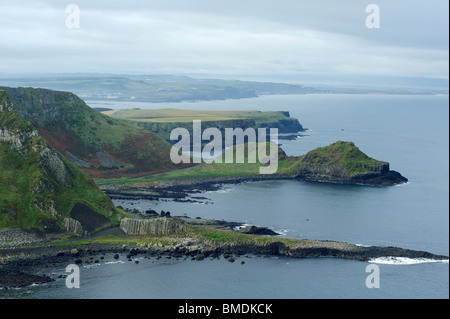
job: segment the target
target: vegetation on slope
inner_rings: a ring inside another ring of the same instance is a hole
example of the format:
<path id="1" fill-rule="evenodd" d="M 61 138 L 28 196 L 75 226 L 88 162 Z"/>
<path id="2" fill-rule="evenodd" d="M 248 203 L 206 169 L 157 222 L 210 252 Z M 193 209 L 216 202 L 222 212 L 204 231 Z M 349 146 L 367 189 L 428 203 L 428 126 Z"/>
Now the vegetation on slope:
<path id="1" fill-rule="evenodd" d="M 272 175 L 267 175 L 263 178 L 300 178 L 311 180 L 346 183 L 360 183 L 362 178 L 371 178 L 385 174 L 389 171 L 389 164 L 369 157 L 351 142 L 338 141 L 330 145 L 317 148 L 301 156 L 287 156 L 282 149 L 278 147 L 278 162 L 277 171 Z M 163 174 L 152 175 L 139 179 L 119 179 L 103 180 L 101 184 L 125 184 L 138 186 L 147 183 L 153 183 L 184 180 L 192 180 L 208 178 L 225 178 L 229 177 L 256 178 L 260 175 L 260 168 L 265 165 L 258 160 L 254 163 L 249 163 L 247 152 L 243 163 L 227 163 L 223 161 L 219 163 L 202 164 L 191 168 L 171 171 Z M 392 182 L 407 181 L 401 175 Z M 236 146 L 232 149 L 235 155 Z"/>
<path id="2" fill-rule="evenodd" d="M 117 211 L 110 199 L 97 188 L 93 181 L 63 156 L 55 151 L 36 131 L 32 124 L 22 119 L 13 108 L 5 92 L 0 91 L 0 194 L 0 229 L 7 228 L 21 227 L 26 229 L 37 228 L 45 231 L 45 228 L 55 224 L 62 228 L 63 218 L 69 215 L 75 203 L 82 203 L 110 219 L 113 223 L 117 222 Z"/>
<path id="3" fill-rule="evenodd" d="M 351 142 L 338 141 L 327 146 L 317 148 L 302 156 L 296 157 L 291 157 L 287 159 L 282 172 L 289 174 L 300 172 L 305 169 L 322 168 L 329 170 L 333 168 L 339 168 L 341 175 L 347 175 L 365 174 L 370 173 L 388 168 L 388 163 L 386 162 L 376 160 L 368 156 Z"/>
<path id="4" fill-rule="evenodd" d="M 154 134 L 127 124 L 122 121 L 104 115 L 87 106 L 85 102 L 72 93 L 30 88 L 0 88 L 4 90 L 10 98 L 20 116 L 34 125 L 42 136 L 55 148 L 91 176 L 100 177 L 127 176 L 138 176 L 161 171 L 177 168 L 170 160 L 169 154 L 171 145 L 162 138 Z"/>

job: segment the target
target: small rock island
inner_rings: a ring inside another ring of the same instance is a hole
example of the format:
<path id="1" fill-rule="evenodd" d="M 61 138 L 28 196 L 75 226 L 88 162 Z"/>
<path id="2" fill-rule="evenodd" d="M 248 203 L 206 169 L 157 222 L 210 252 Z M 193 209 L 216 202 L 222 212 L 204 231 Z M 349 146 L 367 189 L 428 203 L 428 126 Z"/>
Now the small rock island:
<path id="1" fill-rule="evenodd" d="M 286 169 L 292 177 L 303 179 L 307 181 L 326 182 L 344 184 L 356 184 L 376 186 L 389 186 L 408 182 L 408 179 L 403 176 L 398 172 L 390 170 L 390 166 L 388 162 L 380 161 L 371 158 L 358 149 L 353 142 L 338 141 L 328 146 L 320 147 L 315 149 L 302 156 L 296 157 L 288 157 L 284 158 Z"/>

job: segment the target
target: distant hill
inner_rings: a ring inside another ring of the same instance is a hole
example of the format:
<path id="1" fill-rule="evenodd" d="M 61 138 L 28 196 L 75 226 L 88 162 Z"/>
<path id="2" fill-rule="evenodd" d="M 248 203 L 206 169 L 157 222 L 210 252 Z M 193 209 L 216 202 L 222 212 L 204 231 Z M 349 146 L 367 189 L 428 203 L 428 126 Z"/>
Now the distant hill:
<path id="1" fill-rule="evenodd" d="M 67 231 L 81 235 L 118 222 L 118 216 L 119 212 L 108 197 L 100 191 L 90 178 L 57 151 L 42 137 L 31 123 L 21 118 L 5 92 L 0 90 L 0 229 L 9 228 L 20 228 L 37 231 L 46 234 L 59 233 Z"/>
<path id="2" fill-rule="evenodd" d="M 210 79 L 197 79 L 185 76 L 155 75 L 142 76 L 93 74 L 88 76 L 78 75 L 67 75 L 19 78 L 0 78 L 0 85 L 11 87 L 29 87 L 68 91 L 73 92 L 85 100 L 133 101 L 148 102 L 170 102 L 250 98 L 270 94 L 301 94 L 322 92 L 317 89 L 295 84 L 230 80 Z"/>
<path id="3" fill-rule="evenodd" d="M 72 93 L 44 89 L 0 87 L 0 90 L 4 90 L 13 103 L 15 109 L 22 118 L 30 122 L 45 139 L 58 151 L 92 177 L 100 178 L 117 177 L 135 177 L 172 169 L 179 167 L 172 163 L 169 156 L 171 145 L 157 135 L 142 129 L 127 124 L 120 120 L 106 116 L 86 105 L 84 101 Z"/>
<path id="4" fill-rule="evenodd" d="M 10 74 L 0 73 L 0 86 L 44 88 L 62 91 L 69 91 L 88 101 L 115 101 L 160 102 L 200 101 L 250 98 L 267 95 L 296 94 L 448 94 L 448 79 L 404 78 L 405 77 L 351 76 L 332 75 L 320 76 L 304 75 L 300 78 L 293 78 L 287 83 L 272 81 L 245 81 L 229 79 L 195 78 L 187 76 L 167 75 L 149 75 L 86 73 L 36 74 Z"/>

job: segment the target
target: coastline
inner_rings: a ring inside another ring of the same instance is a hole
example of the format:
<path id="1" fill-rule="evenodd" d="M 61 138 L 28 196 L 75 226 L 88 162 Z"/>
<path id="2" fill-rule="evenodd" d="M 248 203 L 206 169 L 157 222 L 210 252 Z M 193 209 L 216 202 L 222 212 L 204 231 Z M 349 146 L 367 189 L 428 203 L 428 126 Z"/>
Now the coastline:
<path id="1" fill-rule="evenodd" d="M 201 238 L 175 234 L 162 236 L 153 234 L 149 238 L 145 235 L 125 235 L 120 227 L 114 227 L 120 235 L 115 241 L 103 240 L 96 240 L 94 236 L 63 241 L 40 240 L 31 233 L 24 237 L 25 231 L 15 231 L 20 238 L 36 239 L 28 243 L 12 246 L 0 246 L 0 288 L 24 287 L 34 284 L 57 280 L 44 270 L 58 266 L 65 267 L 70 264 L 97 263 L 107 255 L 124 256 L 131 262 L 134 256 L 151 256 L 173 258 L 189 258 L 200 261 L 208 257 L 215 258 L 224 258 L 233 263 L 238 255 L 250 254 L 272 256 L 283 256 L 291 258 L 337 258 L 364 261 L 385 257 L 422 258 L 434 260 L 448 260 L 448 256 L 438 255 L 427 252 L 396 247 L 362 246 L 350 243 L 327 240 L 296 239 L 272 236 L 277 234 L 264 227 L 258 227 L 247 233 L 237 230 L 245 225 L 238 223 L 214 220 L 192 219 L 186 217 L 176 216 L 170 219 L 204 230 L 231 232 L 232 235 L 225 240 L 206 237 Z M 274 174 L 267 175 L 224 176 L 169 180 L 156 184 L 125 185 L 103 184 L 98 187 L 112 199 L 170 199 L 176 201 L 194 201 L 202 198 L 193 196 L 197 193 L 219 189 L 226 184 L 274 180 L 295 180 L 322 183 L 333 183 L 328 180 L 310 180 L 290 175 Z M 235 238 L 234 233 L 245 237 Z M 362 185 L 380 187 L 385 185 Z M 345 182 L 335 181 L 335 183 L 346 184 Z"/>
<path id="2" fill-rule="evenodd" d="M 161 198 L 168 198 L 177 201 L 182 201 L 191 194 L 195 194 L 201 190 L 209 191 L 218 189 L 222 186 L 228 184 L 236 184 L 248 182 L 284 180 L 294 180 L 312 183 L 322 183 L 365 186 L 376 187 L 384 187 L 405 184 L 409 181 L 396 171 L 390 171 L 385 175 L 372 178 L 367 180 L 351 181 L 347 179 L 334 179 L 325 178 L 321 179 L 317 178 L 309 178 L 302 176 L 279 174 L 266 175 L 262 174 L 226 176 L 186 178 L 173 179 L 156 183 L 149 183 L 141 184 L 138 179 L 135 183 L 119 184 L 114 182 L 108 183 L 97 183 L 97 187 L 112 199 L 144 199 L 155 200 Z"/>
<path id="3" fill-rule="evenodd" d="M 448 256 L 434 254 L 429 252 L 389 246 L 364 246 L 343 242 L 323 240 L 296 239 L 263 235 L 251 235 L 232 230 L 237 224 L 221 221 L 189 219 L 174 216 L 175 221 L 179 219 L 188 224 L 204 231 L 213 230 L 221 230 L 225 234 L 241 234 L 234 240 L 223 240 L 215 238 L 203 238 L 184 236 L 184 234 L 160 236 L 151 235 L 133 236 L 123 234 L 113 241 L 106 239 L 97 241 L 93 238 L 78 238 L 73 241 L 61 242 L 45 242 L 12 247 L 0 247 L 0 288 L 6 289 L 26 286 L 54 281 L 58 279 L 53 276 L 50 270 L 59 267 L 65 268 L 68 264 L 84 265 L 114 261 L 125 258 L 131 262 L 140 257 L 148 257 L 184 259 L 188 258 L 199 261 L 209 258 L 222 258 L 233 263 L 240 255 L 282 256 L 292 258 L 338 258 L 366 262 L 373 259 L 386 257 L 393 258 L 397 257 L 413 259 L 442 260 L 448 260 Z"/>

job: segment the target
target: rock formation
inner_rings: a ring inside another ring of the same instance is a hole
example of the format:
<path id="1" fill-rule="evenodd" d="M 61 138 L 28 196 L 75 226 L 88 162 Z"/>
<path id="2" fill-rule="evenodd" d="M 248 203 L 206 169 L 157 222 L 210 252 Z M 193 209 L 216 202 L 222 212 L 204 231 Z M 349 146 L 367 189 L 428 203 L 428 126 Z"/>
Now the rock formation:
<path id="1" fill-rule="evenodd" d="M 14 228 L 37 229 L 45 233 L 65 230 L 78 235 L 84 235 L 86 231 L 90 232 L 111 222 L 109 213 L 113 211 L 115 216 L 117 211 L 109 198 L 99 190 L 91 180 L 80 170 L 57 151 L 42 137 L 32 124 L 21 117 L 5 92 L 0 89 L 0 229 L 7 228 Z M 102 218 L 91 219 L 96 221 L 101 219 L 101 223 L 82 223 L 74 217 L 69 215 L 78 202 L 83 203 Z"/>
<path id="2" fill-rule="evenodd" d="M 358 149 L 353 142 L 338 141 L 328 146 L 315 149 L 300 157 L 291 157 L 287 158 L 288 174 L 293 177 L 309 181 L 336 183 L 345 184 L 360 184 L 378 186 L 386 186 L 404 183 L 409 181 L 399 173 L 391 170 L 388 162 L 379 161 L 369 157 Z"/>
<path id="3" fill-rule="evenodd" d="M 144 235 L 148 234 L 165 235 L 175 234 L 176 233 L 183 229 L 183 225 L 178 221 L 176 221 L 170 218 L 154 218 L 142 220 L 133 219 L 127 218 L 123 218 L 120 224 L 120 228 L 127 234 L 134 235 Z"/>

